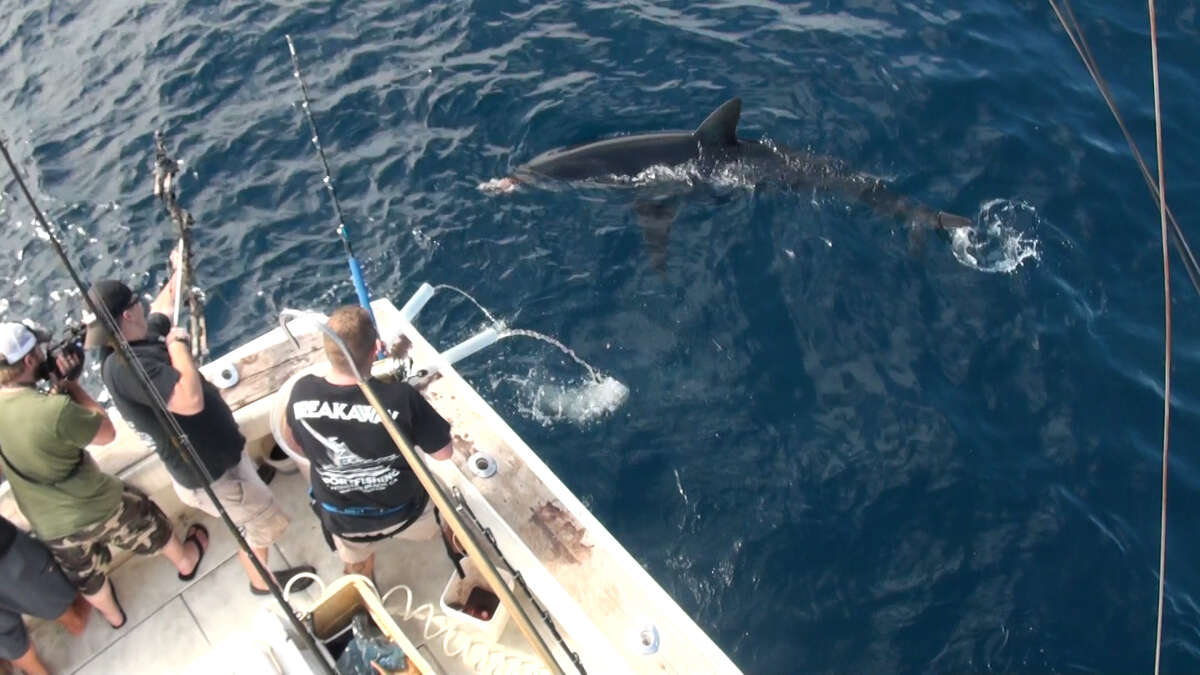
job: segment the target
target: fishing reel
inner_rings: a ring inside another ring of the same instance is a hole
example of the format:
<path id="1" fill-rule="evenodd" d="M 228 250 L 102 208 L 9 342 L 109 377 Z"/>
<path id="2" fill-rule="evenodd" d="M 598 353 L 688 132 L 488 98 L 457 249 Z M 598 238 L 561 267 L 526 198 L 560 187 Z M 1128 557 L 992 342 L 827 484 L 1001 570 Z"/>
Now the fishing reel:
<path id="1" fill-rule="evenodd" d="M 38 329 L 32 328 L 40 343 L 48 343 L 45 348 L 46 358 L 35 370 L 35 379 L 40 380 L 48 380 L 54 377 L 60 380 L 66 380 L 73 381 L 79 378 L 83 371 L 85 359 L 84 340 L 86 333 L 86 327 L 82 325 L 68 327 L 65 334 L 57 342 L 53 342 L 50 334 Z M 57 360 L 59 356 L 72 356 L 76 356 L 78 360 L 75 366 L 65 373 L 59 371 Z"/>

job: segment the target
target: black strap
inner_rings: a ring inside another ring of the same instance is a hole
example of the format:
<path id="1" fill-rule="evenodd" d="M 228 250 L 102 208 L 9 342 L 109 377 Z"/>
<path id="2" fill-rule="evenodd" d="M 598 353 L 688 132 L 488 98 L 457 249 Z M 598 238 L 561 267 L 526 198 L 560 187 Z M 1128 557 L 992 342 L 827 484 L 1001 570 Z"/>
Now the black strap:
<path id="1" fill-rule="evenodd" d="M 81 449 L 79 458 L 76 463 L 63 477 L 56 481 L 46 482 L 37 480 L 29 476 L 17 468 L 2 451 L 2 447 L 0 447 L 0 459 L 2 459 L 7 469 L 26 482 L 40 486 L 57 488 L 58 486 L 74 477 L 79 471 L 83 465 L 85 460 L 83 451 Z"/>
<path id="2" fill-rule="evenodd" d="M 454 536 L 453 533 L 447 534 L 447 528 L 444 527 L 441 519 L 439 510 L 435 507 L 434 512 L 435 521 L 437 522 L 444 547 L 447 555 L 456 569 L 457 573 L 461 579 L 465 579 L 465 573 L 459 561 L 465 556 L 460 553 L 455 553 L 452 547 L 450 538 Z"/>

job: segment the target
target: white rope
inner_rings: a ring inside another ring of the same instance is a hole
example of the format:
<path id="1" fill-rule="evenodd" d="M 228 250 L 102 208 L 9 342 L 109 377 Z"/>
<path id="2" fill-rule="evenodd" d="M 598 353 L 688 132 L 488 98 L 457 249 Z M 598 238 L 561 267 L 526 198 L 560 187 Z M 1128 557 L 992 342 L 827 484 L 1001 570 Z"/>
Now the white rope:
<path id="1" fill-rule="evenodd" d="M 283 590 L 284 599 L 290 601 L 290 595 L 295 584 L 302 579 L 311 579 L 319 586 L 320 590 L 317 596 L 318 600 L 305 610 L 305 614 L 311 611 L 325 594 L 326 586 L 321 578 L 315 574 L 307 572 L 301 572 L 289 579 Z"/>
<path id="2" fill-rule="evenodd" d="M 1154 671 L 1156 675 L 1160 672 L 1165 581 L 1165 567 L 1167 524 L 1167 502 L 1171 381 L 1171 348 L 1172 342 L 1171 319 L 1171 302 L 1164 171 L 1164 159 L 1161 112 L 1155 0 L 1148 0 L 1150 35 L 1152 61 L 1158 173 L 1158 191 L 1162 241 L 1165 333 L 1164 338 L 1164 397 L 1161 481 L 1160 553 L 1159 558 L 1157 617 Z"/>
<path id="3" fill-rule="evenodd" d="M 474 672 L 486 675 L 534 674 L 541 675 L 549 673 L 542 662 L 506 648 L 494 642 L 482 640 L 472 631 L 460 631 L 446 615 L 437 613 L 432 604 L 428 602 L 413 608 L 414 595 L 411 588 L 400 583 L 383 594 L 381 602 L 391 615 L 405 621 L 423 621 L 422 634 L 425 641 L 429 643 L 442 636 L 442 651 L 450 658 L 460 658 Z M 399 612 L 387 607 L 388 600 L 397 592 L 403 592 L 406 597 L 403 607 Z"/>

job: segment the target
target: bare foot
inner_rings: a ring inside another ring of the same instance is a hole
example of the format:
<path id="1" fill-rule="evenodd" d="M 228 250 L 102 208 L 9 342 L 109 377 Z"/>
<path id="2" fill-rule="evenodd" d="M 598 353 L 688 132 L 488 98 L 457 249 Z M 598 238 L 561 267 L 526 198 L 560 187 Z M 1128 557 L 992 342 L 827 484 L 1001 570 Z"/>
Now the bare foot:
<path id="1" fill-rule="evenodd" d="M 83 633 L 91 614 L 92 606 L 84 599 L 82 595 L 77 595 L 73 602 L 68 608 L 57 620 L 74 636 L 78 636 Z"/>

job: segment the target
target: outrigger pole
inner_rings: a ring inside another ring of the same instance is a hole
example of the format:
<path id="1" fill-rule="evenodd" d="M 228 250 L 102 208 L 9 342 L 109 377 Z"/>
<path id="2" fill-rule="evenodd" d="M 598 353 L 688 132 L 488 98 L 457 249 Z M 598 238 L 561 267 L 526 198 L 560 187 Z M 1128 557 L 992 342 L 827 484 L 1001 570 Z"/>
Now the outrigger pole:
<path id="1" fill-rule="evenodd" d="M 460 512 L 411 444 L 404 436 L 370 386 L 356 368 L 352 368 L 357 385 L 375 411 L 388 434 L 458 539 L 495 593 L 514 618 L 520 630 L 550 671 L 559 675 L 563 673 L 549 647 L 512 591 L 503 580 L 494 564 L 487 556 L 474 531 L 467 527 Z M 318 328 L 327 338 L 335 343 L 349 363 L 356 362 L 341 338 L 325 322 L 321 316 L 295 310 L 285 309 L 280 312 L 279 323 L 295 345 L 300 345 L 287 326 L 290 320 L 307 320 Z"/>
<path id="2" fill-rule="evenodd" d="M 295 630 L 328 675 L 336 675 L 336 669 L 326 659 L 324 650 L 318 646 L 314 637 L 300 620 L 285 598 L 275 578 L 255 554 L 212 490 L 211 484 L 214 479 L 201 460 L 197 451 L 172 414 L 168 412 L 166 404 L 120 330 L 115 318 L 103 304 L 93 302 L 89 290 L 72 265 L 55 233 L 49 225 L 22 178 L 4 142 L 0 139 L 0 150 L 22 192 L 35 214 L 37 222 L 74 283 L 92 314 L 103 324 L 115 343 L 116 352 L 131 369 L 159 424 L 170 433 L 172 444 L 192 470 L 205 479 L 202 488 L 217 509 L 224 524 L 234 537 L 240 549 L 245 552 L 259 575 L 265 580 L 272 595 L 283 610 Z"/>
<path id="3" fill-rule="evenodd" d="M 370 304 L 370 298 L 360 265 L 353 252 L 349 234 L 335 189 L 328 162 L 319 138 L 319 134 L 315 120 L 311 112 L 311 105 L 306 84 L 302 76 L 297 54 L 290 35 L 285 35 L 293 67 L 293 73 L 300 86 L 303 100 L 302 107 L 312 133 L 312 142 L 316 149 L 324 170 L 323 182 L 330 195 L 338 222 L 337 233 L 343 244 L 348 260 L 351 276 L 360 305 L 370 314 L 372 323 L 376 323 Z"/>

